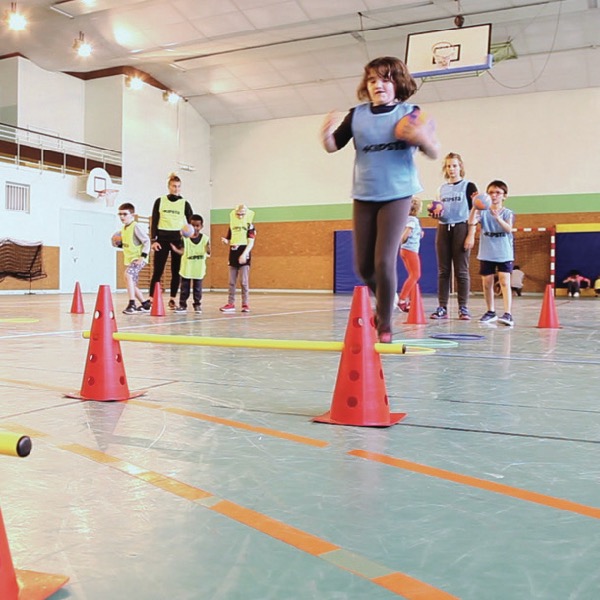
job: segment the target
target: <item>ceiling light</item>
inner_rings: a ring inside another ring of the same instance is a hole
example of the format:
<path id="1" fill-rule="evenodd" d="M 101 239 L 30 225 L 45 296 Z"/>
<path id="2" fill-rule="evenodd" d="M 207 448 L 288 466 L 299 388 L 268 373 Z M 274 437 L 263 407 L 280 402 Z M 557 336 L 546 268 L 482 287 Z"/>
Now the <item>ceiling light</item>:
<path id="1" fill-rule="evenodd" d="M 92 47 L 90 43 L 86 42 L 83 32 L 79 31 L 79 37 L 75 39 L 73 44 L 73 48 L 77 53 L 81 57 L 89 57 L 92 53 Z"/>
<path id="2" fill-rule="evenodd" d="M 180 97 L 178 94 L 173 91 L 165 90 L 163 93 L 163 99 L 167 102 L 171 104 L 175 104 L 179 101 Z"/>
<path id="3" fill-rule="evenodd" d="M 25 16 L 17 11 L 17 2 L 11 3 L 11 7 L 10 11 L 6 11 L 5 20 L 10 30 L 21 31 L 25 29 L 27 25 L 27 20 Z"/>
<path id="4" fill-rule="evenodd" d="M 144 82 L 140 77 L 134 76 L 132 77 L 128 77 L 126 80 L 126 86 L 133 90 L 138 90 L 142 89 Z"/>

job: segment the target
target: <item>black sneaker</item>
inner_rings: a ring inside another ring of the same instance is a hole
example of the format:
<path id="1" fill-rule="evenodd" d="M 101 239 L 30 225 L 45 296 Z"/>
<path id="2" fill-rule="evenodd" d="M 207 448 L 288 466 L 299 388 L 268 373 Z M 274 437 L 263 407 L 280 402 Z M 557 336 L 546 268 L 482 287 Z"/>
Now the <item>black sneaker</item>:
<path id="1" fill-rule="evenodd" d="M 430 316 L 431 319 L 435 319 L 438 320 L 443 319 L 447 319 L 448 315 L 446 307 L 439 306 Z"/>
<path id="2" fill-rule="evenodd" d="M 490 323 L 494 322 L 498 320 L 498 318 L 495 312 L 493 311 L 488 311 L 478 320 L 481 322 L 486 323 Z"/>
<path id="3" fill-rule="evenodd" d="M 175 307 L 174 312 L 177 313 L 187 313 L 187 307 L 183 306 L 178 306 L 180 307 Z"/>
<path id="4" fill-rule="evenodd" d="M 150 312 L 151 308 L 151 304 L 149 300 L 145 300 L 147 301 L 142 302 L 138 308 L 137 309 L 138 312 L 142 313 L 146 313 Z"/>
<path id="5" fill-rule="evenodd" d="M 509 327 L 513 327 L 514 325 L 514 321 L 511 314 L 509 313 L 505 313 L 500 317 L 498 318 L 498 322 L 503 324 Z"/>
<path id="6" fill-rule="evenodd" d="M 194 312 L 198 314 L 201 314 L 202 312 L 201 306 L 199 305 L 195 305 L 194 308 Z"/>
<path id="7" fill-rule="evenodd" d="M 135 304 L 130 304 L 122 311 L 124 315 L 125 314 L 135 314 L 139 311 L 136 308 Z"/>

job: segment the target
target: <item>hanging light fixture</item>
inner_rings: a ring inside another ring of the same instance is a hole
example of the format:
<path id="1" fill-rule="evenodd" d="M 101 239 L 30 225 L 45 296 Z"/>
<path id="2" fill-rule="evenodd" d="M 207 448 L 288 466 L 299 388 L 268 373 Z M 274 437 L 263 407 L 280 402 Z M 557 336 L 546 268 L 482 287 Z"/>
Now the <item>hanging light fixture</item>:
<path id="1" fill-rule="evenodd" d="M 74 39 L 73 47 L 74 51 L 81 57 L 89 57 L 92 53 L 92 48 L 91 44 L 85 41 L 84 33 L 80 31 L 79 33 L 79 37 Z"/>
<path id="2" fill-rule="evenodd" d="M 25 29 L 27 25 L 27 18 L 22 14 L 17 11 L 17 2 L 12 2 L 10 11 L 7 11 L 5 15 L 5 20 L 7 24 L 9 29 L 16 31 L 21 31 Z"/>

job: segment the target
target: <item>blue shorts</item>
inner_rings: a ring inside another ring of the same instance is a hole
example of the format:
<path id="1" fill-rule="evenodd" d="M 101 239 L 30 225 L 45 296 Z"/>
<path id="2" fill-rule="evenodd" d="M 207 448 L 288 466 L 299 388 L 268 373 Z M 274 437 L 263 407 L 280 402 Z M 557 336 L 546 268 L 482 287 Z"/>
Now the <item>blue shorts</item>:
<path id="1" fill-rule="evenodd" d="M 506 273 L 512 273 L 513 269 L 513 261 L 499 262 L 488 261 L 484 260 L 480 260 L 480 269 L 479 273 L 483 276 L 493 275 L 497 272 Z"/>

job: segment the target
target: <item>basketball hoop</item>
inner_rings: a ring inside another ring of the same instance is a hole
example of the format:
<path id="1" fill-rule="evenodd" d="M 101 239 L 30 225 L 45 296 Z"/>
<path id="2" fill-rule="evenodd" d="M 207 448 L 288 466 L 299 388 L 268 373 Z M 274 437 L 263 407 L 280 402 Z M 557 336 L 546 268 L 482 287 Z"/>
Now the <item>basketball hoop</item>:
<path id="1" fill-rule="evenodd" d="M 115 203 L 116 196 L 118 195 L 119 190 L 113 189 L 106 189 L 98 192 L 98 198 L 100 199 L 104 198 L 107 207 L 114 207 Z"/>
<path id="2" fill-rule="evenodd" d="M 433 63 L 438 67 L 444 69 L 449 68 L 451 61 L 454 56 L 455 52 L 455 47 L 448 42 L 438 42 L 432 46 Z"/>

